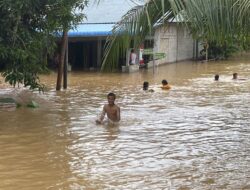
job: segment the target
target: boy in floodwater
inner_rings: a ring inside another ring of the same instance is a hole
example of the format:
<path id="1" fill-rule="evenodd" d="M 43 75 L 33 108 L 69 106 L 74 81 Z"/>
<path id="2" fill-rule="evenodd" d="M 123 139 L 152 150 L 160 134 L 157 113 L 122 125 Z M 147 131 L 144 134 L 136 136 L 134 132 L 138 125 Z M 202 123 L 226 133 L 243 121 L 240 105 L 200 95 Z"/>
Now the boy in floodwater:
<path id="1" fill-rule="evenodd" d="M 214 78 L 216 82 L 217 81 L 219 80 L 219 75 L 217 73 Z"/>
<path id="2" fill-rule="evenodd" d="M 149 82 L 145 81 L 144 80 L 143 86 L 143 90 L 146 90 L 144 91 L 148 90 L 149 84 Z"/>
<path id="3" fill-rule="evenodd" d="M 233 73 L 233 78 L 231 79 L 236 80 L 247 80 L 244 78 L 238 78 L 238 73 Z"/>
<path id="4" fill-rule="evenodd" d="M 153 89 L 149 89 L 149 82 L 145 81 L 144 80 L 143 87 L 144 92 L 145 91 L 154 92 L 154 90 Z"/>
<path id="5" fill-rule="evenodd" d="M 162 84 L 161 89 L 166 90 L 172 89 L 170 88 L 172 87 L 168 84 L 167 80 L 163 79 L 162 82 Z"/>
<path id="6" fill-rule="evenodd" d="M 233 78 L 231 79 L 236 80 L 238 79 L 238 74 L 237 73 L 233 73 Z"/>
<path id="7" fill-rule="evenodd" d="M 117 124 L 120 120 L 120 107 L 115 104 L 116 95 L 113 93 L 109 93 L 107 96 L 108 104 L 105 104 L 103 107 L 103 109 L 99 119 L 96 120 L 96 124 L 102 124 L 105 116 L 107 114 L 108 119 L 109 123 L 113 124 Z"/>

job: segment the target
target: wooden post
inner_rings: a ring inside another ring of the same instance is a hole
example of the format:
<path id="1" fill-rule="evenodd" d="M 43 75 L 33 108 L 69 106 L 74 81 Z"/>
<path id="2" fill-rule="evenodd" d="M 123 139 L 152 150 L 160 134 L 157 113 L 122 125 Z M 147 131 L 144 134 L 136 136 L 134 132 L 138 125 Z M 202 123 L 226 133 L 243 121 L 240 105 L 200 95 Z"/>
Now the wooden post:
<path id="1" fill-rule="evenodd" d="M 101 38 L 98 38 L 97 45 L 97 68 L 100 68 L 101 66 L 101 55 L 102 51 L 101 53 L 102 47 L 102 42 Z"/>
<path id="2" fill-rule="evenodd" d="M 205 44 L 206 56 L 206 61 L 208 61 L 208 52 L 209 44 L 207 40 L 206 40 Z"/>
<path id="3" fill-rule="evenodd" d="M 68 74 L 67 76 L 68 72 L 68 38 L 67 38 L 65 55 L 64 68 L 63 83 L 63 88 L 66 89 L 67 89 L 67 84 Z"/>
<path id="4" fill-rule="evenodd" d="M 153 74 L 155 74 L 155 56 L 153 52 Z"/>
<path id="5" fill-rule="evenodd" d="M 68 30 L 64 30 L 63 33 L 61 45 L 60 58 L 58 67 L 58 71 L 57 80 L 56 89 L 57 91 L 61 90 L 62 79 L 63 73 L 64 64 L 65 54 L 66 47 L 67 37 Z"/>

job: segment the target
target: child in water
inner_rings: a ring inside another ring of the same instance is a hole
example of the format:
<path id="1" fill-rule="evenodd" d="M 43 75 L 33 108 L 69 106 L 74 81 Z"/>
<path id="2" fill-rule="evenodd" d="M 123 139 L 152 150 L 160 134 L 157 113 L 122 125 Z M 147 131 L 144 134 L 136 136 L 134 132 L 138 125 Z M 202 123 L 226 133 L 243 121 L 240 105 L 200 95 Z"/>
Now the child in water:
<path id="1" fill-rule="evenodd" d="M 216 82 L 217 81 L 219 80 L 219 75 L 217 73 L 214 78 Z"/>
<path id="2" fill-rule="evenodd" d="M 172 87 L 168 84 L 167 80 L 163 79 L 165 80 L 162 80 L 162 84 L 161 89 L 166 90 L 172 89 L 170 88 Z"/>
<path id="3" fill-rule="evenodd" d="M 148 89 L 149 87 L 149 82 L 145 81 L 144 80 L 143 87 L 144 92 L 145 91 L 154 92 L 154 90 L 152 89 Z"/>
<path id="4" fill-rule="evenodd" d="M 231 79 L 236 80 L 247 80 L 244 78 L 238 78 L 238 73 L 233 73 L 233 78 Z"/>
<path id="5" fill-rule="evenodd" d="M 96 120 L 96 124 L 102 124 L 105 116 L 107 113 L 108 120 L 110 124 L 117 124 L 120 120 L 120 107 L 115 104 L 116 95 L 113 93 L 109 93 L 107 96 L 108 104 L 105 104 L 103 107 L 103 109 L 99 119 Z"/>

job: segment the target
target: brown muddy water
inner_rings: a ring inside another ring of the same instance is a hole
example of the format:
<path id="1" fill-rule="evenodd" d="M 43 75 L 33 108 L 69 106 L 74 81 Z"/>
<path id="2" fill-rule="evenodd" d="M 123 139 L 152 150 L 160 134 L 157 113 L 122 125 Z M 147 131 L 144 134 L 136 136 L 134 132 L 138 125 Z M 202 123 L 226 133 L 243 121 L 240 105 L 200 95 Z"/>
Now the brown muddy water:
<path id="1" fill-rule="evenodd" d="M 67 91 L 55 92 L 56 75 L 44 76 L 40 79 L 49 87 L 45 94 L 36 94 L 42 104 L 39 108 L 33 109 L 22 107 L 17 109 L 0 111 L 0 190 L 7 190 L 142 190 L 226 190 L 250 189 L 250 63 L 250 56 L 240 56 L 237 58 L 226 61 L 204 63 L 186 62 L 157 67 L 154 74 L 152 69 L 142 70 L 138 73 L 125 74 L 75 73 L 69 73 L 69 87 Z M 117 94 L 116 102 L 121 108 L 121 121 L 119 126 L 95 125 L 95 120 L 106 102 L 106 94 L 112 91 Z M 171 91 L 161 91 L 159 87 L 162 79 L 167 79 L 172 87 Z M 148 80 L 151 88 L 155 89 L 155 93 L 149 93 L 142 91 L 142 82 Z M 232 81 L 232 72 L 238 72 L 240 78 L 246 78 L 247 80 Z M 1 94 L 8 93 L 14 93 L 11 88 L 0 89 Z M 220 73 L 220 80 L 216 83 L 213 76 Z"/>

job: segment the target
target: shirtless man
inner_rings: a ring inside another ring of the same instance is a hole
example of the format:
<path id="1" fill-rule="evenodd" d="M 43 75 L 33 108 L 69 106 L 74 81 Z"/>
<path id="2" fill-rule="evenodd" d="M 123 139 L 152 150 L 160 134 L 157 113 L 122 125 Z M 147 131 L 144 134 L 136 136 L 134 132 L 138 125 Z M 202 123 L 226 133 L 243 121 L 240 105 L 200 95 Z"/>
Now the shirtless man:
<path id="1" fill-rule="evenodd" d="M 96 120 L 97 125 L 102 123 L 105 116 L 107 113 L 107 116 L 109 120 L 110 123 L 114 124 L 119 122 L 120 120 L 120 107 L 118 106 L 114 103 L 116 98 L 116 95 L 113 93 L 109 93 L 107 96 L 108 104 L 105 104 L 102 111 L 100 118 Z"/>

